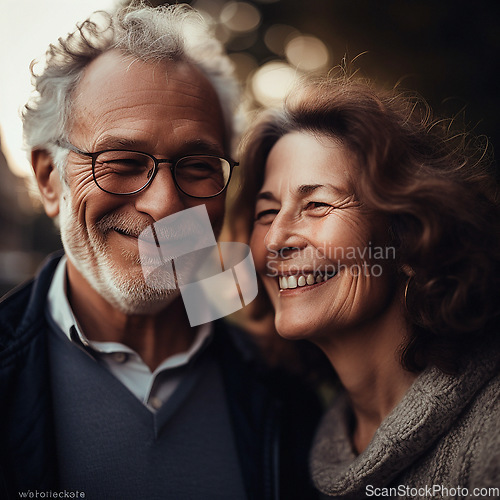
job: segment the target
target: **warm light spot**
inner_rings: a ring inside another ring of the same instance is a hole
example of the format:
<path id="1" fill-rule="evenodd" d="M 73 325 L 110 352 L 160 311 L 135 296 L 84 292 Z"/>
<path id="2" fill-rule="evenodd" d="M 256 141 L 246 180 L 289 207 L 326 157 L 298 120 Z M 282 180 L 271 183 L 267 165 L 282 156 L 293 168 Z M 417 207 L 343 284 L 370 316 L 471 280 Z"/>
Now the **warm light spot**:
<path id="1" fill-rule="evenodd" d="M 222 9 L 224 5 L 224 0 L 196 0 L 191 3 L 192 7 L 202 14 L 206 21 L 209 23 L 218 18 Z"/>
<path id="2" fill-rule="evenodd" d="M 258 69 L 254 74 L 252 80 L 252 89 L 255 99 L 264 106 L 274 106 L 279 105 L 288 92 L 290 91 L 297 78 L 297 71 L 284 62 L 275 61 L 267 63 Z"/>
<path id="3" fill-rule="evenodd" d="M 225 25 L 218 23 L 215 26 L 215 28 L 214 33 L 216 37 L 222 44 L 226 45 L 231 39 L 233 35 L 233 32 L 226 27 Z"/>
<path id="4" fill-rule="evenodd" d="M 328 63 L 330 58 L 329 51 L 325 44 L 319 39 L 313 36 L 304 36 L 300 35 L 291 39 L 286 45 L 285 52 L 289 62 L 296 67 L 304 71 L 315 71 L 325 67 Z"/>
<path id="5" fill-rule="evenodd" d="M 254 6 L 245 2 L 229 2 L 223 8 L 220 15 L 220 21 L 227 26 L 230 30 L 241 33 L 251 31 L 256 29 L 260 23 L 261 17 L 259 10 Z"/>
<path id="6" fill-rule="evenodd" d="M 112 8 L 118 0 L 87 0 L 80 2 L 72 2 L 69 9 L 67 0 L 47 0 L 43 2 L 32 0 L 0 0 L 0 66 L 4 72 L 0 82 L 0 110 L 1 146 L 7 158 L 9 166 L 14 173 L 21 176 L 32 176 L 31 167 L 23 148 L 22 125 L 19 112 L 28 99 L 31 91 L 29 67 L 31 60 L 41 58 L 51 42 L 55 42 L 58 38 L 75 29 L 76 22 L 84 20 L 95 10 L 104 10 Z"/>
<path id="7" fill-rule="evenodd" d="M 287 41 L 291 39 L 300 35 L 300 32 L 291 26 L 280 24 L 275 24 L 268 28 L 265 33 L 264 37 L 264 41 L 268 49 L 278 55 L 283 56 L 285 53 L 285 48 Z"/>

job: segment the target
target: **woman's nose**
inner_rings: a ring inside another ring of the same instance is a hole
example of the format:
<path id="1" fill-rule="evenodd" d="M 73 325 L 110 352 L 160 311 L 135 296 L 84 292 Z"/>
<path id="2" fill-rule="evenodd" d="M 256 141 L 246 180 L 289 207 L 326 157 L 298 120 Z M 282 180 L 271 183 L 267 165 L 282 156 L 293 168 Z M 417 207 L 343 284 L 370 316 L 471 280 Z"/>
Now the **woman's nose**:
<path id="1" fill-rule="evenodd" d="M 279 254 L 280 257 L 285 259 L 290 257 L 293 252 L 302 249 L 307 245 L 306 240 L 301 234 L 296 225 L 286 214 L 278 213 L 271 225 L 264 239 L 264 243 L 268 251 L 273 254 Z"/>

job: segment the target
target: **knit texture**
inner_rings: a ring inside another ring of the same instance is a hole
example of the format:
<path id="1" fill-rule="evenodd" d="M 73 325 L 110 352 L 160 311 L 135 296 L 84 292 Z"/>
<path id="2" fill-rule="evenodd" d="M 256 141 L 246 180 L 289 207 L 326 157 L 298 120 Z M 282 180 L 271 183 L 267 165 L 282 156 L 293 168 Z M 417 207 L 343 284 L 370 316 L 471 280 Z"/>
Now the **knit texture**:
<path id="1" fill-rule="evenodd" d="M 323 494 L 337 498 L 354 499 L 365 498 L 372 488 L 395 487 L 402 485 L 413 488 L 422 488 L 442 485 L 447 488 L 466 487 L 471 495 L 473 488 L 500 487 L 500 366 L 498 349 L 492 349 L 473 358 L 458 376 L 446 375 L 436 368 L 429 368 L 419 376 L 396 407 L 384 420 L 366 449 L 359 456 L 354 452 L 351 440 L 352 414 L 345 394 L 340 395 L 333 406 L 324 417 L 317 433 L 311 454 L 310 467 L 314 484 Z M 445 493 L 432 498 L 449 498 Z"/>

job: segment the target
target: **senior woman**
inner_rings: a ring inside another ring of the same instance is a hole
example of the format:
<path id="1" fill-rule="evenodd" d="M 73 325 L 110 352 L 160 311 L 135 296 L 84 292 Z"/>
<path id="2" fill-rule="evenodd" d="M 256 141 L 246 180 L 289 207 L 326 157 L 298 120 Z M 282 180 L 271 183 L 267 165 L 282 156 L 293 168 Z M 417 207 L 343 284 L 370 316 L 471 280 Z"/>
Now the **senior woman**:
<path id="1" fill-rule="evenodd" d="M 500 496 L 499 304 L 500 278 L 500 218 L 498 181 L 484 145 L 463 134 L 452 136 L 448 122 L 432 121 L 429 108 L 420 100 L 392 91 L 383 91 L 360 79 L 343 77 L 304 82 L 287 100 L 283 110 L 269 112 L 249 131 L 241 157 L 244 168 L 243 190 L 235 210 L 248 224 L 255 263 L 275 312 L 275 329 L 285 339 L 308 339 L 324 351 L 344 387 L 324 417 L 313 446 L 310 463 L 312 480 L 323 494 L 340 498 L 362 498 L 366 496 L 437 497 L 463 497 L 480 492 Z"/>

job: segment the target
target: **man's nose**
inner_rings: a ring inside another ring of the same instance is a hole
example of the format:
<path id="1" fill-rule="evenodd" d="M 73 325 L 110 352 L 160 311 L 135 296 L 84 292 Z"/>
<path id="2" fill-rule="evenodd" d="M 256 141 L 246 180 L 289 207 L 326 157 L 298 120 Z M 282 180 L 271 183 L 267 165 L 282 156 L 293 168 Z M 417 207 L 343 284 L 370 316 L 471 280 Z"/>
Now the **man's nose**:
<path id="1" fill-rule="evenodd" d="M 264 243 L 268 251 L 273 254 L 278 253 L 280 257 L 285 259 L 290 257 L 291 252 L 305 248 L 307 245 L 307 240 L 302 235 L 297 223 L 285 213 L 280 212 L 276 216 L 271 225 L 264 239 Z"/>
<path id="2" fill-rule="evenodd" d="M 161 166 L 152 182 L 147 188 L 136 195 L 135 204 L 136 209 L 151 216 L 154 220 L 158 221 L 163 218 L 178 212 L 187 208 L 180 193 L 175 184 L 171 170 L 168 166 Z"/>

